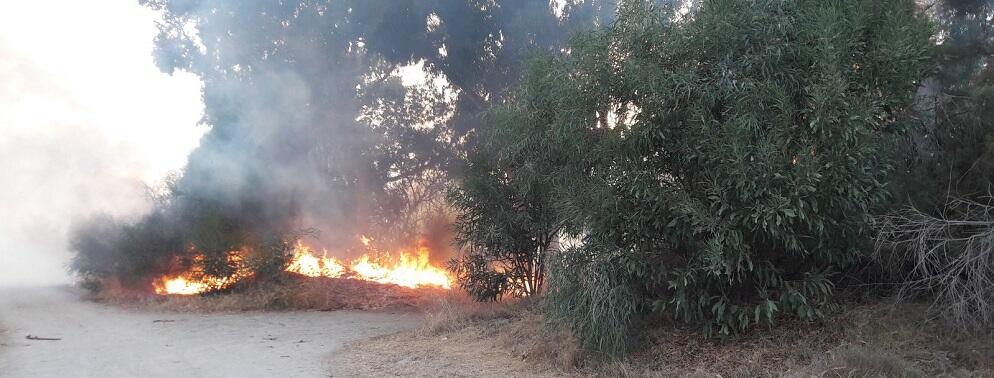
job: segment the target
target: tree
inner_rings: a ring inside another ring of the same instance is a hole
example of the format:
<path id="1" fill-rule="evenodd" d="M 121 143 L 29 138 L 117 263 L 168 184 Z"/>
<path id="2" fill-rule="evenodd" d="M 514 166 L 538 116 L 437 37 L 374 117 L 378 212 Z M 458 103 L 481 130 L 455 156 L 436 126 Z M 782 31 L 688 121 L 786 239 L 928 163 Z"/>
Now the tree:
<path id="1" fill-rule="evenodd" d="M 947 201 L 954 198 L 985 202 L 990 193 L 994 168 L 994 72 L 990 65 L 994 44 L 994 32 L 990 20 L 994 15 L 994 3 L 989 0 L 937 0 L 929 5 L 930 14 L 937 24 L 937 67 L 919 95 L 917 111 L 913 113 L 915 127 L 901 146 L 900 160 L 891 185 L 896 207 L 913 206 L 933 216 L 939 216 L 945 210 Z"/>
<path id="2" fill-rule="evenodd" d="M 915 90 L 930 67 L 930 26 L 910 0 L 783 1 L 761 0 L 746 1 L 705 0 L 696 12 L 682 17 L 671 8 L 654 6 L 648 1 L 625 1 L 612 27 L 579 36 L 542 79 L 526 83 L 559 83 L 545 92 L 556 95 L 537 106 L 548 115 L 542 131 L 522 138 L 541 139 L 557 145 L 556 188 L 559 215 L 569 222 L 567 231 L 582 238 L 583 244 L 555 255 L 549 278 L 548 302 L 551 318 L 571 327 L 588 348 L 613 355 L 629 346 L 629 328 L 644 314 L 665 310 L 677 320 L 702 324 L 705 335 L 728 337 L 757 324 L 772 325 L 777 317 L 789 315 L 809 320 L 819 317 L 832 292 L 831 274 L 854 262 L 870 238 L 871 208 L 887 198 L 886 178 L 892 167 L 892 153 L 903 126 L 895 120 L 912 105 Z"/>

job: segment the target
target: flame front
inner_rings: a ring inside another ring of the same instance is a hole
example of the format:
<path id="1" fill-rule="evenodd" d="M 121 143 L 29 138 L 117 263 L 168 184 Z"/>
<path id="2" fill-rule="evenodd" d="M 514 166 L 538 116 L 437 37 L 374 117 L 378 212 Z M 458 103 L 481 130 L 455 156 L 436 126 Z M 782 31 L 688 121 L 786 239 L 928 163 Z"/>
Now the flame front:
<path id="1" fill-rule="evenodd" d="M 322 256 L 321 258 L 316 257 L 308 247 L 298 242 L 290 263 L 285 271 L 299 274 L 310 277 L 321 277 L 338 278 L 344 275 L 346 268 L 341 262 L 333 257 Z"/>
<path id="2" fill-rule="evenodd" d="M 318 257 L 305 245 L 298 243 L 292 260 L 286 271 L 310 277 L 352 278 L 413 288 L 428 286 L 435 286 L 447 289 L 451 288 L 451 279 L 447 271 L 432 265 L 429 260 L 430 254 L 429 249 L 422 247 L 418 248 L 416 254 L 405 252 L 400 252 L 393 258 L 375 258 L 368 254 L 363 255 L 347 264 L 333 257 L 327 257 L 326 251 L 322 257 Z M 372 240 L 364 236 L 360 239 L 364 245 L 369 246 Z"/>
<path id="3" fill-rule="evenodd" d="M 205 282 L 188 280 L 181 276 L 179 277 L 163 279 L 161 284 L 155 286 L 156 294 L 167 294 L 188 295 L 192 295 L 201 293 L 211 289 Z"/>
<path id="4" fill-rule="evenodd" d="M 387 284 L 393 284 L 410 288 L 429 287 L 451 288 L 452 278 L 448 271 L 430 264 L 430 251 L 424 247 L 417 248 L 415 253 L 405 252 L 384 255 L 368 253 L 348 262 L 327 256 L 327 250 L 319 256 L 307 246 L 298 241 L 291 259 L 285 271 L 309 277 L 343 278 L 364 280 Z M 229 278 L 206 278 L 196 279 L 192 274 L 185 274 L 161 277 L 154 285 L 157 294 L 170 295 L 193 295 L 228 287 L 243 278 L 251 275 L 247 273 L 239 272 Z M 362 235 L 360 240 L 367 248 L 371 248 L 372 239 Z M 233 254 L 234 258 L 241 259 L 241 254 Z"/>
<path id="5" fill-rule="evenodd" d="M 206 276 L 192 272 L 188 272 L 178 275 L 169 275 L 161 277 L 152 284 L 156 293 L 162 295 L 172 294 L 177 295 L 193 295 L 215 290 L 223 289 L 229 287 L 243 278 L 251 277 L 254 274 L 245 267 L 243 252 L 239 251 L 233 251 L 228 254 L 226 258 L 231 265 L 239 267 L 231 277 L 218 277 Z M 195 259 L 195 263 L 199 264 L 202 263 L 203 257 L 198 255 Z"/>
<path id="6" fill-rule="evenodd" d="M 382 264 L 371 260 L 368 255 L 364 255 L 354 261 L 350 267 L 361 279 L 414 288 L 424 286 L 436 286 L 449 289 L 451 285 L 451 279 L 448 273 L 444 270 L 431 265 L 429 261 L 429 251 L 425 248 L 418 248 L 417 256 L 406 253 L 401 253 L 396 264 Z"/>

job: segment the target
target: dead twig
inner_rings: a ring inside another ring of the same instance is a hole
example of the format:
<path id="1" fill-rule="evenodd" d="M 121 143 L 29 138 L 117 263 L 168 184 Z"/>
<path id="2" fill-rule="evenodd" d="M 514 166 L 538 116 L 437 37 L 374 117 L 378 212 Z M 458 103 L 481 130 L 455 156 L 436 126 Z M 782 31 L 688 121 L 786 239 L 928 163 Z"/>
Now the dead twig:
<path id="1" fill-rule="evenodd" d="M 952 199 L 942 213 L 937 215 L 924 213 L 914 208 L 910 208 L 882 217 L 875 255 L 879 261 L 899 274 L 901 287 L 898 293 L 900 298 L 930 295 L 934 298 L 932 309 L 965 331 L 994 327 L 994 202 L 982 203 L 965 199 Z"/>
<path id="2" fill-rule="evenodd" d="M 28 334 L 25 338 L 29 340 L 51 341 L 56 341 L 63 340 L 60 338 L 53 338 L 41 337 L 35 336 Z"/>

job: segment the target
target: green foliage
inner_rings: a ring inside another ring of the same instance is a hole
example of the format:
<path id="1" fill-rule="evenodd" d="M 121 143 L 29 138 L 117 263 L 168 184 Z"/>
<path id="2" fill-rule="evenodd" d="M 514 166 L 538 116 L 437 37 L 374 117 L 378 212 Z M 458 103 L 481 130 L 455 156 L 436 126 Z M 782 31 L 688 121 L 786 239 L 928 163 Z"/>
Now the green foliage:
<path id="1" fill-rule="evenodd" d="M 545 277 L 545 261 L 547 253 L 553 248 L 564 226 L 562 219 L 555 214 L 553 203 L 553 183 L 550 177 L 557 153 L 540 135 L 548 121 L 548 114 L 537 111 L 536 103 L 547 96 L 533 91 L 491 110 L 487 118 L 487 131 L 480 134 L 479 147 L 470 154 L 460 182 L 449 192 L 449 202 L 458 213 L 455 225 L 455 240 L 465 254 L 450 265 L 459 276 L 461 285 L 481 300 L 492 300 L 505 293 L 517 296 L 527 296 L 541 293 Z"/>
<path id="2" fill-rule="evenodd" d="M 632 343 L 632 329 L 639 322 L 634 315 L 643 313 L 651 308 L 652 283 L 658 282 L 657 271 L 653 265 L 654 257 L 617 250 L 609 250 L 609 246 L 588 245 L 568 249 L 554 256 L 554 261 L 550 265 L 547 311 L 552 320 L 567 325 L 578 334 L 586 350 L 617 354 L 628 350 Z"/>
<path id="3" fill-rule="evenodd" d="M 814 320 L 832 294 L 831 273 L 855 262 L 869 238 L 870 208 L 886 199 L 886 178 L 892 167 L 892 150 L 903 126 L 894 119 L 908 109 L 920 80 L 930 67 L 930 25 L 917 12 L 913 1 L 714 0 L 703 2 L 697 12 L 679 19 L 673 10 L 643 1 L 624 2 L 612 27 L 576 37 L 568 55 L 534 62 L 521 93 L 527 112 L 537 118 L 533 132 L 519 132 L 528 119 L 502 126 L 520 136 L 512 146 L 542 146 L 549 154 L 526 157 L 524 165 L 550 162 L 558 216 L 569 222 L 565 230 L 583 238 L 583 244 L 555 259 L 548 300 L 553 318 L 571 325 L 587 346 L 610 355 L 623 352 L 629 323 L 651 310 L 668 312 L 678 320 L 702 324 L 707 336 L 730 337 L 756 324 L 771 325 L 781 314 Z"/>

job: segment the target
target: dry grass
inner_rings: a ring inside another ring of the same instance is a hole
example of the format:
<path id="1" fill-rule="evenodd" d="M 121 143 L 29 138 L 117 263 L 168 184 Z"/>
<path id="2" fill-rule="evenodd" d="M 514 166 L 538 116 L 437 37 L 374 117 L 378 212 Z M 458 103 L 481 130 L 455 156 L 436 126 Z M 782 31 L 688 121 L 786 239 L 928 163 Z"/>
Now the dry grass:
<path id="1" fill-rule="evenodd" d="M 332 376 L 363 377 L 398 376 L 432 377 L 441 376 L 466 377 L 493 376 L 537 377 L 555 377 L 579 374 L 580 352 L 568 333 L 553 331 L 544 326 L 541 314 L 535 310 L 535 304 L 529 301 L 521 301 L 508 304 L 475 303 L 464 297 L 454 294 L 427 313 L 423 326 L 415 330 L 382 337 L 351 345 L 347 352 L 337 355 L 332 362 Z"/>
<path id="2" fill-rule="evenodd" d="M 847 344 L 829 351 L 827 356 L 801 371 L 799 375 L 809 375 L 829 377 L 923 377 L 924 373 L 911 362 L 892 352 L 867 346 Z"/>
<path id="3" fill-rule="evenodd" d="M 359 280 L 330 278 L 303 278 L 294 276 L 277 283 L 267 283 L 247 282 L 225 293 L 201 296 L 163 296 L 142 292 L 129 291 L 111 283 L 104 283 L 103 289 L 93 295 L 92 299 L 128 307 L 167 311 L 215 312 L 269 310 L 317 310 L 326 311 L 350 309 L 367 310 L 425 310 L 444 298 L 448 290 L 426 288 L 414 289 Z"/>
<path id="4" fill-rule="evenodd" d="M 696 328 L 663 324 L 652 325 L 643 335 L 642 350 L 620 361 L 603 361 L 584 356 L 568 333 L 546 327 L 539 312 L 529 302 L 506 305 L 476 304 L 451 297 L 445 304 L 430 311 L 421 329 L 357 343 L 334 361 L 333 376 L 571 376 L 668 377 L 672 376 L 737 377 L 785 376 L 790 377 L 904 377 L 927 376 L 994 376 L 994 344 L 990 335 L 958 337 L 940 323 L 923 317 L 928 304 L 903 304 L 895 306 L 880 304 L 846 306 L 845 310 L 822 323 L 786 322 L 771 330 L 757 330 L 732 341 L 720 342 L 703 339 Z"/>

